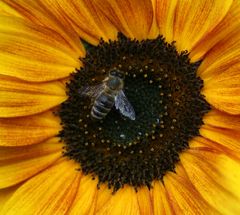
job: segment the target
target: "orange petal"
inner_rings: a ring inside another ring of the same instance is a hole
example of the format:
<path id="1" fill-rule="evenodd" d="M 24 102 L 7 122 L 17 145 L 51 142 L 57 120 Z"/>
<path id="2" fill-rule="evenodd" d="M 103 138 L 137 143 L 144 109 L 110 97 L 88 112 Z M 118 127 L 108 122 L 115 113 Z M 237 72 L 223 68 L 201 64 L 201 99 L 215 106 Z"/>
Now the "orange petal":
<path id="1" fill-rule="evenodd" d="M 231 114 L 240 114 L 240 93 L 239 95 L 240 89 L 240 75 L 239 71 L 240 67 L 240 62 L 238 66 L 238 67 L 233 66 L 232 68 L 227 69 L 223 72 L 219 74 L 216 74 L 210 78 L 204 80 L 204 87 L 202 91 L 202 93 L 206 96 L 206 100 L 212 105 L 219 110 L 227 112 Z"/>
<path id="2" fill-rule="evenodd" d="M 189 179 L 181 165 L 178 165 L 176 169 L 176 173 L 169 173 L 164 176 L 164 182 L 165 188 L 168 194 L 169 200 L 176 215 L 177 214 L 194 214 L 218 214 L 215 209 L 210 206 L 202 197 L 194 187 Z"/>
<path id="3" fill-rule="evenodd" d="M 171 202 L 169 199 L 168 195 L 164 186 L 161 181 L 155 181 L 152 190 L 152 195 L 153 207 L 154 215 L 167 215 L 174 214 L 174 213 Z"/>
<path id="4" fill-rule="evenodd" d="M 37 173 L 45 169 L 61 157 L 62 153 L 62 147 L 63 145 L 58 142 L 58 139 L 51 139 L 48 141 L 40 144 L 29 146 L 5 148 L 7 147 L 0 147 L 0 157 L 1 155 L 0 164 L 0 188 L 8 187 L 19 183 L 31 177 Z"/>
<path id="5" fill-rule="evenodd" d="M 235 116 L 227 114 L 223 112 L 218 111 L 213 109 L 209 113 L 204 116 L 203 120 L 206 125 L 210 125 L 214 127 L 224 128 L 236 130 L 240 131 L 240 116 Z"/>
<path id="6" fill-rule="evenodd" d="M 68 19 L 72 26 L 81 38 L 95 45 L 99 43 L 99 39 L 102 38 L 105 40 L 111 39 L 115 39 L 117 35 L 117 30 L 109 21 L 100 11 L 96 9 L 92 1 L 83 0 L 79 1 L 73 0 L 68 1 L 64 0 L 58 0 L 54 1 L 48 0 L 41 0 L 42 4 L 47 8 L 51 9 L 51 11 L 59 20 L 63 20 Z M 64 22 L 65 26 L 68 24 Z"/>
<path id="7" fill-rule="evenodd" d="M 240 166 L 239 162 L 234 161 L 224 154 L 210 149 L 206 149 L 206 147 L 200 148 L 196 148 L 192 147 L 190 149 L 181 155 L 181 161 L 184 167 L 191 182 L 201 195 L 212 207 L 216 209 L 223 214 L 239 214 L 240 210 L 240 203 L 239 205 L 240 197 L 239 193 L 240 181 Z"/>
<path id="8" fill-rule="evenodd" d="M 134 189 L 134 188 L 131 187 L 127 185 L 123 188 L 118 190 L 111 198 L 102 208 L 97 214 L 98 215 L 103 215 L 101 214 L 108 215 L 116 214 L 119 215 L 140 215 L 139 205 L 138 204 L 137 195 Z"/>
<path id="9" fill-rule="evenodd" d="M 96 200 L 97 182 L 97 180 L 92 180 L 92 177 L 88 175 L 84 176 L 82 176 L 80 183 L 79 188 L 76 195 L 75 199 L 72 204 L 71 208 L 69 212 L 70 215 L 86 215 L 90 214 L 91 208 L 95 205 L 93 204 Z"/>
<path id="10" fill-rule="evenodd" d="M 226 15 L 230 8 L 233 0 L 222 1 L 216 0 L 197 0 L 199 1 L 191 0 L 178 0 L 177 5 L 175 13 L 174 24 L 174 39 L 177 43 L 178 50 L 186 50 L 191 51 L 194 46 L 208 33 L 216 27 Z"/>
<path id="11" fill-rule="evenodd" d="M 177 4 L 178 0 L 173 0 L 169 1 L 165 0 L 155 0 L 157 1 L 156 6 L 156 17 L 159 28 L 160 34 L 162 34 L 166 39 L 166 41 L 171 43 L 173 40 L 174 19 L 175 15 L 175 11 Z"/>
<path id="12" fill-rule="evenodd" d="M 203 57 L 207 52 L 211 51 L 212 47 L 214 47 L 217 43 L 225 38 L 228 38 L 229 36 L 234 34 L 239 31 L 240 27 L 240 2 L 237 0 L 233 0 L 233 2 L 227 14 L 224 18 L 214 29 L 201 40 L 199 42 L 192 50 L 190 54 L 190 57 L 193 62 L 197 61 L 203 58 Z"/>
<path id="13" fill-rule="evenodd" d="M 39 143 L 49 138 L 57 135 L 61 128 L 58 117 L 54 116 L 52 112 L 48 112 L 41 114 L 27 117 L 23 117 L 8 119 L 0 119 L 0 146 L 21 146 L 34 144 Z"/>
<path id="14" fill-rule="evenodd" d="M 227 89 L 222 88 L 224 89 L 219 88 L 218 90 L 213 90 L 210 92 L 203 91 L 203 93 L 206 97 L 206 100 L 217 109 L 224 111 L 230 114 L 240 114 L 240 99 L 239 90 Z"/>
<path id="15" fill-rule="evenodd" d="M 0 213 L 8 215 L 9 214 L 44 214 L 48 215 L 57 214 L 65 214 L 68 210 L 71 204 L 74 199 L 79 183 L 80 174 L 75 170 L 76 164 L 68 160 L 64 159 L 62 162 L 58 163 L 46 170 L 41 173 L 30 179 L 17 190 L 5 205 L 3 209 Z"/>
<path id="16" fill-rule="evenodd" d="M 200 130 L 200 134 L 204 137 L 210 140 L 219 144 L 227 149 L 233 151 L 240 159 L 240 146 L 239 142 L 240 138 L 240 133 L 237 131 L 232 130 L 228 129 L 216 128 L 217 127 L 208 126 L 204 125 Z"/>
<path id="17" fill-rule="evenodd" d="M 35 25 L 16 17 L 2 17 L 0 19 L 0 74 L 16 77 L 23 80 L 40 82 L 45 81 L 54 80 L 66 77 L 77 68 L 81 65 L 79 60 L 80 54 L 72 50 L 62 37 L 53 31 L 41 26 Z"/>
<path id="18" fill-rule="evenodd" d="M 150 193 L 151 191 L 145 186 L 139 188 L 137 193 L 136 193 L 137 195 L 138 203 L 140 211 L 140 214 L 148 215 L 152 215 L 153 213 L 153 204 Z"/>
<path id="19" fill-rule="evenodd" d="M 26 20 L 28 20 L 35 24 L 44 26 L 53 30 L 67 42 L 70 47 L 76 52 L 80 54 L 84 51 L 83 47 L 79 41 L 79 38 L 76 32 L 72 29 L 71 25 L 63 25 L 63 23 L 66 23 L 65 19 L 59 19 L 53 14 L 49 8 L 44 7 L 44 5 L 42 5 L 40 1 L 33 1 L 29 2 L 28 0 L 1 0 L 4 2 L 19 14 Z"/>
<path id="20" fill-rule="evenodd" d="M 224 73 L 230 73 L 239 71 L 240 67 L 239 59 L 240 55 L 240 39 L 239 41 L 240 33 L 240 21 L 238 18 L 239 25 L 235 31 L 233 33 L 229 34 L 223 39 L 219 42 L 208 52 L 198 70 L 198 72 L 201 78 L 205 80 L 208 79 L 215 79 L 216 76 L 221 75 Z M 228 25 L 232 25 L 229 22 Z"/>
<path id="21" fill-rule="evenodd" d="M 107 0 L 103 1 L 99 0 L 93 0 L 94 3 L 117 28 L 118 30 L 122 32 L 126 35 L 132 38 L 136 38 L 140 40 L 148 38 L 149 33 L 153 22 L 153 9 L 151 0 L 120 0 L 122 1 L 114 0 Z"/>
<path id="22" fill-rule="evenodd" d="M 157 0 L 150 0 L 152 1 L 153 11 L 153 20 L 151 28 L 149 32 L 148 38 L 151 39 L 152 39 L 156 38 L 159 34 L 159 30 L 156 17 L 156 8 Z"/>
<path id="23" fill-rule="evenodd" d="M 14 79 L 0 75 L 0 117 L 12 117 L 25 116 L 42 112 L 59 105 L 64 101 L 67 97 L 63 88 L 58 82 L 54 82 L 34 84 L 27 82 L 20 81 L 16 79 Z"/>

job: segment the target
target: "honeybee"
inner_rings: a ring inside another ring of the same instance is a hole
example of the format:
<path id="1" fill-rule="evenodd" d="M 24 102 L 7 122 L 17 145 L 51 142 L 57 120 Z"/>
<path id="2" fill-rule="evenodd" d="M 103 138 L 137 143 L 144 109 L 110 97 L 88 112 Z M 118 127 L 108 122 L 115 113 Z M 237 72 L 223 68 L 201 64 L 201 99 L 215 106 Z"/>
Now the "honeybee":
<path id="1" fill-rule="evenodd" d="M 110 111 L 115 104 L 115 108 L 119 110 L 122 115 L 127 117 L 132 120 L 135 120 L 135 112 L 132 106 L 125 95 L 123 91 L 124 85 L 124 79 L 125 77 L 124 72 L 121 71 L 116 69 L 112 69 L 111 71 L 110 69 L 108 76 L 103 80 L 101 84 L 93 86 L 86 86 L 80 89 L 80 95 L 84 97 L 90 97 L 92 100 L 91 117 L 96 120 L 100 120 L 104 118 Z"/>

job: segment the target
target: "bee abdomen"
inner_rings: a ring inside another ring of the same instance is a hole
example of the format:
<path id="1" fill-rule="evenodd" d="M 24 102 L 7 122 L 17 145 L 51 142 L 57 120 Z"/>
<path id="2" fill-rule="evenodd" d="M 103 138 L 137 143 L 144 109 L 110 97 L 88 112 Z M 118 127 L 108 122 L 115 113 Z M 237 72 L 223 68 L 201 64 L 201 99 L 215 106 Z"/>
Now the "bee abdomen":
<path id="1" fill-rule="evenodd" d="M 108 113 L 103 113 L 99 111 L 98 110 L 96 107 L 93 107 L 91 111 L 91 114 L 92 118 L 99 120 L 103 119 L 107 114 Z"/>
<path id="2" fill-rule="evenodd" d="M 104 113 L 108 113 L 111 109 L 111 107 L 109 107 L 109 108 L 104 106 L 101 104 L 96 102 L 96 105 L 95 103 L 94 108 L 99 112 Z"/>
<path id="3" fill-rule="evenodd" d="M 113 106 L 114 104 L 114 96 L 111 95 L 106 93 L 102 93 L 95 101 L 91 111 L 91 116 L 95 119 L 99 120 L 105 117 L 109 112 Z"/>

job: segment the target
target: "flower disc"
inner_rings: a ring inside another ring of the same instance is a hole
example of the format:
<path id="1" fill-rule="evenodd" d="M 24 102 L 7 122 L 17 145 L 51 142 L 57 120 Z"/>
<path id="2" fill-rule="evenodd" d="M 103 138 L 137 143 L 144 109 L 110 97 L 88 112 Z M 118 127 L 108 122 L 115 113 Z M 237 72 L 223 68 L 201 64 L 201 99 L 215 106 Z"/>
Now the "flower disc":
<path id="1" fill-rule="evenodd" d="M 143 185 L 151 187 L 151 182 L 155 179 L 161 179 L 167 171 L 174 171 L 175 165 L 179 158 L 179 153 L 188 147 L 189 140 L 195 136 L 199 135 L 199 129 L 203 123 L 202 119 L 204 114 L 211 109 L 200 92 L 204 82 L 195 74 L 200 63 L 190 63 L 187 50 L 178 54 L 174 44 L 168 44 L 161 35 L 157 39 L 136 41 L 119 34 L 117 41 L 102 42 L 97 46 L 88 47 L 86 57 L 82 59 L 84 66 L 73 74 L 71 80 L 68 84 L 68 100 L 62 104 L 59 113 L 63 125 L 63 129 L 60 134 L 66 145 L 64 154 L 80 163 L 80 169 L 86 174 L 91 174 L 99 179 L 99 184 L 106 183 L 116 191 L 126 183 L 137 188 Z M 91 109 L 96 97 L 83 97 L 80 90 L 86 86 L 94 86 L 102 84 L 111 69 L 117 69 L 125 72 L 124 91 L 136 113 L 136 119 L 132 120 L 123 116 L 114 106 L 106 117 L 99 121 L 93 120 L 91 116 Z"/>

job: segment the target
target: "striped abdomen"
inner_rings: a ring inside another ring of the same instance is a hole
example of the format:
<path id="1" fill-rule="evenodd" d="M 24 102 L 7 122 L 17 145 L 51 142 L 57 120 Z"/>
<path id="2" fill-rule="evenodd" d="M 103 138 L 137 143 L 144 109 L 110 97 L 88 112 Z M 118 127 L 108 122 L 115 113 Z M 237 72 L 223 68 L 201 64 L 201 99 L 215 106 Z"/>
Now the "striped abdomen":
<path id="1" fill-rule="evenodd" d="M 96 99 L 91 110 L 91 114 L 92 118 L 97 119 L 95 120 L 100 120 L 104 118 L 110 111 L 111 109 L 114 105 L 115 101 L 115 97 L 114 92 L 107 92 L 103 91 Z"/>

